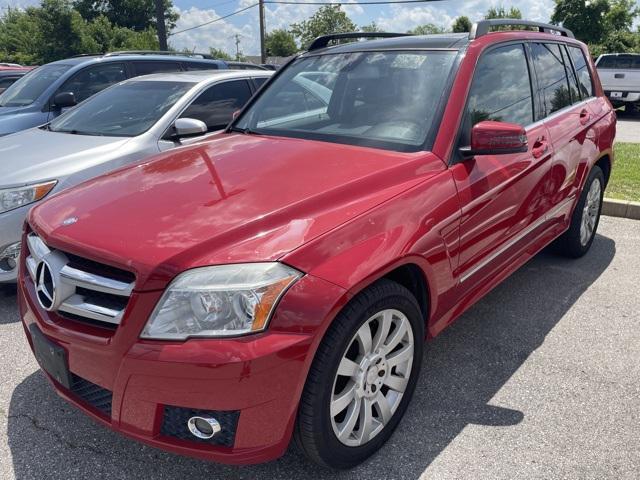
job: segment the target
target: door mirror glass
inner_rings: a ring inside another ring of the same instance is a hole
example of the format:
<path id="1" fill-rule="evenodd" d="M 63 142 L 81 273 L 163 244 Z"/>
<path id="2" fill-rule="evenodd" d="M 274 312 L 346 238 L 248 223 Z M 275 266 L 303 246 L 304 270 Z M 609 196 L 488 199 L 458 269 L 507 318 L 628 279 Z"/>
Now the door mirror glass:
<path id="1" fill-rule="evenodd" d="M 75 96 L 73 92 L 60 92 L 54 96 L 53 103 L 54 107 L 60 109 L 74 106 L 77 104 Z"/>
<path id="2" fill-rule="evenodd" d="M 173 138 L 183 138 L 197 136 L 207 133 L 207 126 L 203 121 L 191 118 L 180 118 L 175 121 L 173 127 L 174 133 Z"/>
<path id="3" fill-rule="evenodd" d="M 478 123 L 472 128 L 471 135 L 471 145 L 460 148 L 461 152 L 464 156 L 485 155 L 494 155 L 527 152 L 527 141 L 526 130 L 521 126 L 517 124 L 487 120 Z"/>

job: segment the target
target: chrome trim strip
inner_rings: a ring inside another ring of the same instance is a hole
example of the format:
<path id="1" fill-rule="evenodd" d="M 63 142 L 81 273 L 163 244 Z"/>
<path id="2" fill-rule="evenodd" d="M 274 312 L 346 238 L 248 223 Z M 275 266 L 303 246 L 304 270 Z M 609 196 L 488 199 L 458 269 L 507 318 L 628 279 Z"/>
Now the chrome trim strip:
<path id="1" fill-rule="evenodd" d="M 47 246 L 36 234 L 30 233 L 27 238 L 28 247 L 31 254 L 37 262 L 41 261 L 44 257 L 50 253 L 51 251 Z"/>
<path id="2" fill-rule="evenodd" d="M 117 325 L 119 324 L 122 316 L 122 311 L 101 306 L 86 302 L 83 296 L 76 294 L 74 294 L 66 300 L 64 302 L 58 309 L 59 311 L 68 313 L 95 320 Z"/>
<path id="3" fill-rule="evenodd" d="M 33 256 L 30 256 L 26 258 L 26 264 L 27 270 L 31 278 L 34 282 L 35 284 L 36 280 L 37 262 Z"/>
<path id="4" fill-rule="evenodd" d="M 100 292 L 122 296 L 130 296 L 134 288 L 135 283 L 127 283 L 94 274 L 77 269 L 66 264 L 60 271 L 60 276 L 64 282 L 75 286 Z"/>
<path id="5" fill-rule="evenodd" d="M 504 244 L 468 271 L 461 275 L 460 283 L 464 282 L 493 261 L 540 226 L 551 219 L 571 202 L 576 198 L 574 197 L 570 197 L 551 210 L 545 215 L 527 227 Z"/>

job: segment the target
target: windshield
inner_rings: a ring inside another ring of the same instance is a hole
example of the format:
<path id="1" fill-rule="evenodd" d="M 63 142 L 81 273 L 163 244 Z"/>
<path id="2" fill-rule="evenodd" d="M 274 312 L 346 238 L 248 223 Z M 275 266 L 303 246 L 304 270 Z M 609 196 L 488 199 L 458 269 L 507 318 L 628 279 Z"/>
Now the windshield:
<path id="1" fill-rule="evenodd" d="M 75 108 L 54 120 L 49 126 L 50 131 L 87 135 L 131 137 L 142 134 L 154 125 L 195 83 L 164 81 L 135 81 L 116 85 L 95 95 Z"/>
<path id="2" fill-rule="evenodd" d="M 64 65 L 57 64 L 43 66 L 29 72 L 13 84 L 0 95 L 0 107 L 16 107 L 29 105 L 36 101 L 49 86 L 72 67 L 69 65 Z"/>
<path id="3" fill-rule="evenodd" d="M 285 70 L 264 92 L 236 123 L 234 129 L 251 133 L 308 138 L 325 141 L 367 146 L 402 151 L 416 151 L 423 148 L 437 112 L 457 51 L 398 51 L 328 54 L 301 58 Z"/>

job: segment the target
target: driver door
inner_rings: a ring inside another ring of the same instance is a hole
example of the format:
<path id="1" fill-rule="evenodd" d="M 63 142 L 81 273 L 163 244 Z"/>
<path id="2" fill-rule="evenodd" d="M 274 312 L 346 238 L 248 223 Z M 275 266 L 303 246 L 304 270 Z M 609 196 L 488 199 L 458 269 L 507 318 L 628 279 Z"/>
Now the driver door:
<path id="1" fill-rule="evenodd" d="M 468 291 L 504 265 L 512 256 L 517 254 L 541 226 L 549 204 L 547 187 L 551 164 L 552 148 L 546 126 L 541 122 L 535 123 L 536 97 L 526 45 L 519 43 L 496 46 L 483 53 L 477 64 L 464 115 L 458 147 L 470 145 L 471 128 L 481 121 L 490 120 L 514 123 L 525 127 L 528 140 L 527 152 L 455 158 L 456 164 L 451 168 L 461 204 L 460 253 L 457 273 L 464 291 Z"/>

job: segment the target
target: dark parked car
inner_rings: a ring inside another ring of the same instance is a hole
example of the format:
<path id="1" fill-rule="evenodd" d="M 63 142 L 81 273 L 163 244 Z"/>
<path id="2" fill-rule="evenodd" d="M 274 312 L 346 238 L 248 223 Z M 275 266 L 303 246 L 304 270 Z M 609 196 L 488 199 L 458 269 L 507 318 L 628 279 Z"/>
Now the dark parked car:
<path id="1" fill-rule="evenodd" d="M 0 64 L 0 94 L 2 93 L 10 86 L 32 69 L 32 67 L 20 67 L 6 66 L 9 64 Z"/>
<path id="2" fill-rule="evenodd" d="M 161 52 L 115 52 L 102 55 L 84 55 L 46 64 L 30 72 L 10 87 L 0 95 L 0 136 L 41 125 L 50 121 L 67 108 L 71 107 L 109 86 L 132 77 L 156 73 L 203 70 L 213 70 L 235 68 L 229 63 L 222 61 L 191 54 L 161 54 Z"/>

